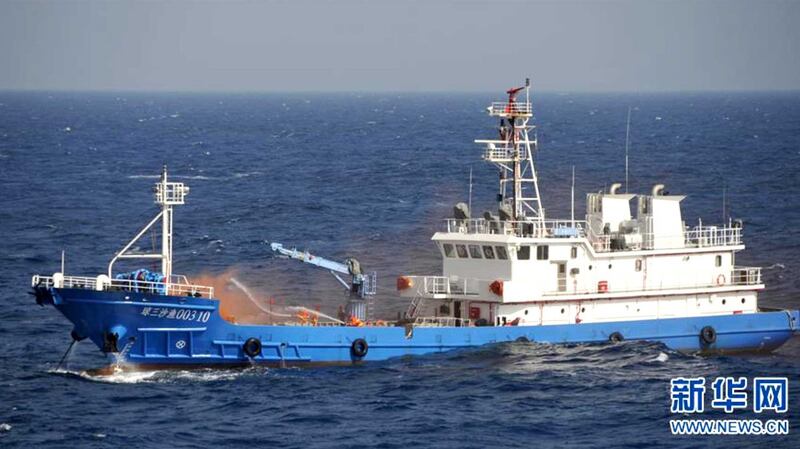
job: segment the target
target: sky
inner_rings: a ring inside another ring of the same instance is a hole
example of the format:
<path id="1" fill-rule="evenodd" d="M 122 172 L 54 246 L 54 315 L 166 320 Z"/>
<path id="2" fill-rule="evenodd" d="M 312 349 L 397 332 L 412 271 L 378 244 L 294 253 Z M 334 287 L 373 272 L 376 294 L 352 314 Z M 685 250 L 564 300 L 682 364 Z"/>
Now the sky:
<path id="1" fill-rule="evenodd" d="M 0 89 L 67 90 L 222 91 L 485 91 L 529 76 L 535 88 L 546 91 L 619 91 L 800 90 L 800 0 L 590 1 L 449 0 L 231 1 L 179 2 L 22 1 L 0 0 Z"/>

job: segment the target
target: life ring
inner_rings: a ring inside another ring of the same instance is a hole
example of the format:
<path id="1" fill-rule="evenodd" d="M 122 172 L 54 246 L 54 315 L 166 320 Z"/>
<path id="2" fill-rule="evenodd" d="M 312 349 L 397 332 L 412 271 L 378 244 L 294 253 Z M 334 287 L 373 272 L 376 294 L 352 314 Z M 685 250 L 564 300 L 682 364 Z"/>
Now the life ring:
<path id="1" fill-rule="evenodd" d="M 362 358 L 367 355 L 368 349 L 368 344 L 363 338 L 359 338 L 354 340 L 351 346 L 351 352 L 354 357 L 358 358 Z"/>
<path id="2" fill-rule="evenodd" d="M 703 343 L 710 345 L 716 342 L 717 334 L 714 328 L 710 326 L 706 326 L 701 329 L 700 333 L 700 337 Z"/>
<path id="3" fill-rule="evenodd" d="M 254 358 L 260 355 L 262 351 L 262 344 L 260 340 L 256 338 L 248 338 L 243 345 L 243 351 L 249 358 Z"/>
<path id="4" fill-rule="evenodd" d="M 725 275 L 723 274 L 719 274 L 716 280 L 717 285 L 720 286 L 724 285 L 726 281 Z"/>
<path id="5" fill-rule="evenodd" d="M 608 338 L 610 342 L 614 343 L 618 343 L 623 341 L 624 339 L 623 335 L 619 332 L 614 332 L 610 334 Z"/>

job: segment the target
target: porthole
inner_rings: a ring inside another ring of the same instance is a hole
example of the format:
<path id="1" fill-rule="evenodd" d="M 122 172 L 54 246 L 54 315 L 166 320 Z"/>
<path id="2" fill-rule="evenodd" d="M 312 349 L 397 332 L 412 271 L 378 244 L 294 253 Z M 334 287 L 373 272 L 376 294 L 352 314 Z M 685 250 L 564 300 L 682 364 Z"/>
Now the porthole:
<path id="1" fill-rule="evenodd" d="M 528 315 L 529 311 L 527 310 L 525 310 L 524 313 L 526 315 Z"/>
<path id="2" fill-rule="evenodd" d="M 588 268 L 590 270 L 592 270 L 592 265 L 589 265 Z"/>
<path id="3" fill-rule="evenodd" d="M 727 304 L 726 303 L 726 299 L 723 299 L 722 302 L 723 305 Z"/>
<path id="4" fill-rule="evenodd" d="M 746 303 L 745 302 L 745 298 L 742 298 L 741 301 L 742 304 Z"/>
<path id="5" fill-rule="evenodd" d="M 612 268 L 612 264 L 609 264 L 608 267 L 608 269 L 611 269 Z"/>
<path id="6" fill-rule="evenodd" d="M 581 311 L 582 313 L 585 312 L 585 307 L 581 308 Z"/>
<path id="7" fill-rule="evenodd" d="M 561 314 L 564 314 L 565 313 L 565 309 L 563 307 L 561 310 Z"/>

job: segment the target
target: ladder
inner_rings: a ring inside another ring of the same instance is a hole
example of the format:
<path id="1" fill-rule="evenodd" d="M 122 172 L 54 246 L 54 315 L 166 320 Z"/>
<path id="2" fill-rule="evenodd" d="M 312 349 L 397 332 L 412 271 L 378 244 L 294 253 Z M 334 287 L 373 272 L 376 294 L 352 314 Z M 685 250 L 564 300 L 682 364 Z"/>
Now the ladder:
<path id="1" fill-rule="evenodd" d="M 423 306 L 424 302 L 424 297 L 420 296 L 416 296 L 412 298 L 412 299 L 406 312 L 406 319 L 415 319 L 418 315 Z"/>

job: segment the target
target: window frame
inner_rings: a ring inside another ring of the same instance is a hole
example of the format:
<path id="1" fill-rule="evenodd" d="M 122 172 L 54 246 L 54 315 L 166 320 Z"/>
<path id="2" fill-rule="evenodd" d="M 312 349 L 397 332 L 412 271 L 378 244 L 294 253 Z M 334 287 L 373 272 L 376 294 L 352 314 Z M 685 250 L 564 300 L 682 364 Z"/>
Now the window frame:
<path id="1" fill-rule="evenodd" d="M 497 245 L 495 245 L 495 253 L 497 257 L 498 260 L 507 260 L 509 259 L 508 254 L 508 252 L 505 246 Z"/>
<path id="2" fill-rule="evenodd" d="M 454 244 L 450 243 L 443 243 L 442 246 L 442 251 L 446 258 L 456 258 L 456 253 Z M 449 247 L 449 252 L 448 250 Z"/>
<path id="3" fill-rule="evenodd" d="M 457 257 L 460 259 L 469 259 L 469 253 L 466 245 L 464 244 L 455 244 Z"/>
<path id="4" fill-rule="evenodd" d="M 494 248 L 490 245 L 482 245 L 483 254 L 484 258 L 488 260 L 492 260 L 495 259 Z"/>
<path id="5" fill-rule="evenodd" d="M 530 260 L 531 252 L 531 245 L 520 245 L 516 252 L 517 254 L 517 260 Z"/>
<path id="6" fill-rule="evenodd" d="M 536 250 L 536 260 L 549 260 L 549 245 L 537 245 Z"/>
<path id="7" fill-rule="evenodd" d="M 468 244 L 468 249 L 469 255 L 471 259 L 483 259 L 481 245 L 472 244 Z"/>

